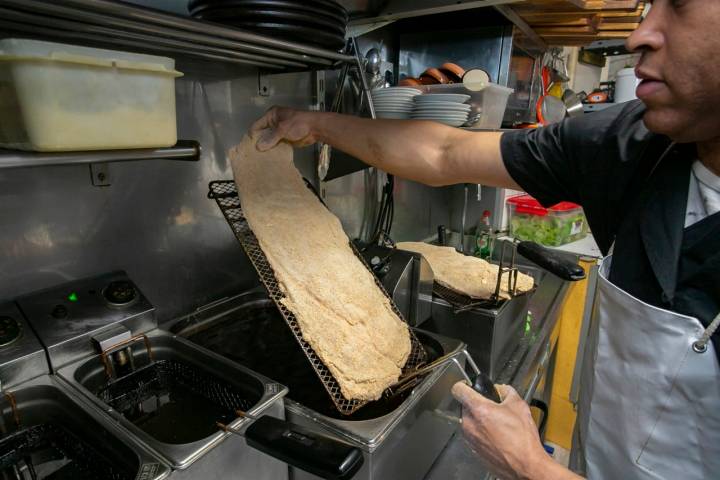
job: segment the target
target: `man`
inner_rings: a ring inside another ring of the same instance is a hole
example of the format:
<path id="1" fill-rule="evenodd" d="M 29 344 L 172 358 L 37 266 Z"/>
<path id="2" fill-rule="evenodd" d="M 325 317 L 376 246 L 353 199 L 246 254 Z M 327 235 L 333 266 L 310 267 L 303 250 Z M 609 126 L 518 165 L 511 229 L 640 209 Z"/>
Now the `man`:
<path id="1" fill-rule="evenodd" d="M 282 140 L 301 146 L 323 141 L 385 171 L 430 185 L 474 183 L 525 190 L 547 205 L 567 200 L 582 204 L 596 239 L 604 254 L 615 253 L 604 260 L 601 269 L 589 351 L 584 364 L 576 450 L 581 470 L 594 479 L 720 478 L 720 370 L 716 353 L 720 344 L 714 333 L 720 320 L 720 102 L 720 2 L 716 0 L 655 0 L 647 18 L 628 40 L 629 49 L 643 53 L 637 72 L 642 81 L 637 91 L 640 100 L 539 130 L 502 133 L 470 133 L 429 122 L 377 121 L 331 114 L 274 109 L 252 127 L 263 150 Z M 464 405 L 463 430 L 472 447 L 498 477 L 510 479 L 571 479 L 579 476 L 553 462 L 543 451 L 528 407 L 511 387 L 500 387 L 504 402 L 496 405 L 459 383 L 452 392 Z"/>

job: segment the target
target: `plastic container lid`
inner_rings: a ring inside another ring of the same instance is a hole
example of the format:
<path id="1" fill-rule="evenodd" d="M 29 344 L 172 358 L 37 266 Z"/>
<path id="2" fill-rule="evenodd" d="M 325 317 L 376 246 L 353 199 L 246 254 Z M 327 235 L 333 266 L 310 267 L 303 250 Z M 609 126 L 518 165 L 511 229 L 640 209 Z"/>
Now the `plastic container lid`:
<path id="1" fill-rule="evenodd" d="M 564 212 L 581 208 L 580 205 L 570 202 L 561 202 L 551 207 L 547 208 L 543 207 L 536 199 L 529 195 L 519 195 L 507 199 L 507 203 L 516 206 L 516 212 L 540 216 L 545 216 L 549 213 Z"/>
<path id="2" fill-rule="evenodd" d="M 8 38 L 0 40 L 0 61 L 33 61 L 70 63 L 90 66 L 144 71 L 164 74 L 177 77 L 183 74 L 175 70 L 175 62 L 173 58 L 88 47 L 44 41 L 25 39 Z"/>

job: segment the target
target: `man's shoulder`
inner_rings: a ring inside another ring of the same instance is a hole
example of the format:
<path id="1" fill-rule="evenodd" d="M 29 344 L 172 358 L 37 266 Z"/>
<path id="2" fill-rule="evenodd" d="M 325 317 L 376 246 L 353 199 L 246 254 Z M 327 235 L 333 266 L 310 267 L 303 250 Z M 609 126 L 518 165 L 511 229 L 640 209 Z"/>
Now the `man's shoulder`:
<path id="1" fill-rule="evenodd" d="M 645 127 L 643 119 L 646 108 L 641 101 L 637 100 L 616 105 L 601 111 L 566 120 L 562 126 L 565 136 L 584 145 L 592 144 L 598 146 L 614 147 L 623 150 L 623 143 L 643 143 L 651 140 L 656 136 Z"/>

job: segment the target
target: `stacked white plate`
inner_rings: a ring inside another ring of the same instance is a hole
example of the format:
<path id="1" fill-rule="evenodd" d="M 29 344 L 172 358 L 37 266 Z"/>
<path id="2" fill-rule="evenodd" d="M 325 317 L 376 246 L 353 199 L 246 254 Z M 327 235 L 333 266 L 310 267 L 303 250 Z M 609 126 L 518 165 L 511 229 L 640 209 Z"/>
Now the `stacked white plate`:
<path id="1" fill-rule="evenodd" d="M 420 120 L 430 120 L 452 126 L 461 126 L 467 122 L 471 110 L 471 106 L 465 103 L 471 97 L 469 95 L 459 94 L 426 94 L 417 96 L 413 100 L 415 105 L 412 111 L 410 118 Z"/>
<path id="2" fill-rule="evenodd" d="M 389 88 L 376 89 L 371 92 L 372 96 L 377 118 L 396 119 L 409 119 L 415 105 L 412 99 L 421 93 L 418 89 L 407 87 L 391 87 Z"/>

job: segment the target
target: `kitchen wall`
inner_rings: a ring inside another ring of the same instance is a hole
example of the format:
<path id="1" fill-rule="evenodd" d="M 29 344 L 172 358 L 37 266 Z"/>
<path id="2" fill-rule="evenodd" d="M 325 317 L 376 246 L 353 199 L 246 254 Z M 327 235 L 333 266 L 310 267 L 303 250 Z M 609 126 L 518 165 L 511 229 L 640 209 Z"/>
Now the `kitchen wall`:
<path id="1" fill-rule="evenodd" d="M 214 202 L 207 199 L 207 185 L 211 180 L 233 178 L 225 152 L 240 140 L 253 121 L 274 103 L 309 109 L 314 106 L 314 81 L 311 72 L 268 76 L 271 96 L 258 95 L 258 72 L 251 69 L 182 62 L 177 67 L 186 74 L 177 83 L 177 110 L 179 138 L 198 140 L 203 148 L 200 162 L 162 161 L 119 162 L 109 165 L 111 187 L 92 187 L 88 165 L 0 170 L 0 301 L 74 279 L 118 269 L 126 270 L 155 305 L 161 320 L 169 319 L 220 298 L 254 286 L 257 282 L 255 274 Z M 397 186 L 396 209 L 396 230 L 398 239 L 424 238 L 448 218 L 448 192 L 401 181 Z M 356 218 L 362 214 L 364 198 L 363 172 L 328 184 L 328 204 L 340 216 L 350 235 L 355 235 Z M 315 149 L 296 150 L 296 163 L 307 178 L 315 178 Z M 298 234 L 302 235 L 303 225 L 297 225 Z"/>
<path id="2" fill-rule="evenodd" d="M 200 162 L 162 161 L 118 162 L 109 165 L 110 187 L 93 187 L 88 165 L 0 170 L 0 301 L 79 278 L 124 269 L 155 305 L 160 321 L 171 319 L 213 301 L 258 285 L 256 275 L 214 202 L 207 199 L 207 185 L 212 180 L 233 178 L 225 152 L 240 140 L 254 120 L 275 104 L 305 109 L 317 108 L 315 74 L 307 72 L 263 77 L 263 83 L 269 85 L 269 96 L 258 94 L 259 72 L 251 68 L 178 59 L 178 69 L 186 74 L 176 82 L 178 131 L 180 139 L 197 140 L 203 146 Z M 395 190 L 395 221 L 392 234 L 395 240 L 422 240 L 436 234 L 438 224 L 459 230 L 463 202 L 462 187 L 433 188 L 398 179 Z M 376 190 L 366 195 L 369 185 L 363 170 L 323 184 L 327 205 L 339 216 L 349 236 L 359 236 L 369 199 L 378 199 Z M 394 62 L 398 59 L 391 36 L 380 30 L 361 40 L 359 49 L 364 53 L 375 44 Z M 316 181 L 316 151 L 314 146 L 296 151 L 296 164 L 306 178 Z M 487 189 L 481 203 L 470 189 L 467 228 L 472 230 L 495 189 Z M 137 3 L 182 12 L 186 0 L 132 0 Z M 297 225 L 299 236 L 305 226 Z"/>
<path id="3" fill-rule="evenodd" d="M 178 138 L 199 140 L 203 149 L 201 162 L 159 161 L 122 162 L 110 164 L 111 187 L 95 187 L 91 185 L 88 165 L 0 170 L 0 299 L 6 299 L 73 279 L 119 269 L 125 269 L 157 307 L 160 318 L 165 319 L 188 311 L 218 298 L 252 286 L 256 283 L 255 275 L 214 202 L 207 199 L 208 181 L 233 177 L 225 153 L 229 147 L 240 141 L 250 124 L 274 102 L 307 109 L 312 97 L 311 74 L 277 75 L 272 80 L 273 97 L 259 97 L 257 72 L 249 69 L 226 70 L 212 65 L 178 65 L 187 75 L 177 82 Z M 312 160 L 312 151 L 299 151 L 299 164 L 307 171 Z"/>

